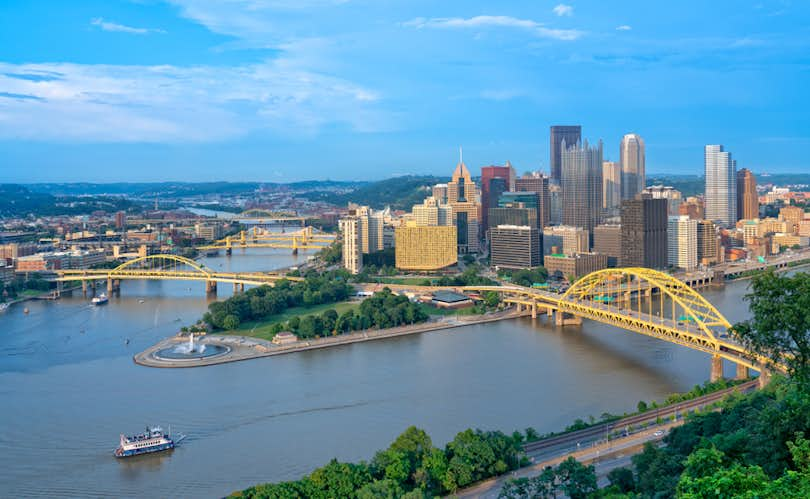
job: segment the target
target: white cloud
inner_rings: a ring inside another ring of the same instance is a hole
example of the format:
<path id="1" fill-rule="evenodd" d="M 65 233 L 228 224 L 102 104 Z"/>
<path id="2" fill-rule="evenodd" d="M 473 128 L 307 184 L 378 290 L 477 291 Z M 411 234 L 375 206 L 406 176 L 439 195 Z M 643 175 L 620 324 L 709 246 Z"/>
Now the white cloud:
<path id="1" fill-rule="evenodd" d="M 569 17 L 573 15 L 573 6 L 563 4 L 559 4 L 552 9 L 553 13 L 560 17 L 567 16 Z"/>
<path id="2" fill-rule="evenodd" d="M 17 65 L 0 63 L 0 139 L 15 139 L 90 142 L 184 142 L 224 140 L 257 131 L 264 131 L 281 136 L 314 135 L 323 127 L 335 124 L 363 132 L 386 128 L 384 116 L 374 107 L 379 96 L 373 91 L 339 78 L 294 67 L 282 59 L 234 67 L 120 66 L 55 63 Z M 52 75 L 46 80 L 29 77 L 40 74 Z"/>
<path id="3" fill-rule="evenodd" d="M 90 21 L 91 25 L 99 26 L 103 31 L 118 32 L 134 34 L 165 33 L 165 31 L 160 29 L 144 28 L 138 28 L 104 20 L 103 18 L 95 18 Z"/>
<path id="4" fill-rule="evenodd" d="M 570 41 L 578 39 L 582 35 L 582 31 L 567 29 L 559 29 L 547 28 L 542 24 L 532 20 L 515 18 L 508 16 L 497 16 L 481 15 L 469 18 L 416 18 L 403 24 L 404 26 L 413 27 L 418 29 L 427 28 L 457 28 L 461 29 L 470 28 L 512 28 L 526 30 L 539 37 Z"/>
<path id="5" fill-rule="evenodd" d="M 628 31 L 632 30 L 632 27 L 628 25 L 621 25 L 616 27 L 616 30 L 621 31 Z"/>

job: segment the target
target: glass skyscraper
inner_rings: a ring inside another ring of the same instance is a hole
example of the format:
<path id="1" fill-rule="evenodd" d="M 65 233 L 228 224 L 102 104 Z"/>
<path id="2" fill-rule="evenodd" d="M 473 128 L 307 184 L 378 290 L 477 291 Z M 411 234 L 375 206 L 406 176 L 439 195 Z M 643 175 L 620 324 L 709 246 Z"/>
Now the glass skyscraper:
<path id="1" fill-rule="evenodd" d="M 737 222 L 736 163 L 732 158 L 730 152 L 725 151 L 723 145 L 706 145 L 704 157 L 705 171 L 705 218 L 725 227 L 732 227 Z"/>

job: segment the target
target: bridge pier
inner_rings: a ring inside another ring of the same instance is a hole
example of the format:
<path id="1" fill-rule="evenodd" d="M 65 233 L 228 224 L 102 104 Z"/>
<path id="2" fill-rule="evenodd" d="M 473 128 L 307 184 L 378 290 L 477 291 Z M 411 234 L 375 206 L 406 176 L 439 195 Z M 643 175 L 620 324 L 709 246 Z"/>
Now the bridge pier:
<path id="1" fill-rule="evenodd" d="M 87 289 L 88 287 L 86 279 L 81 281 L 82 287 L 82 293 L 83 297 L 86 297 L 87 295 Z"/>
<path id="2" fill-rule="evenodd" d="M 758 384 L 759 388 L 764 388 L 770 381 L 771 376 L 770 371 L 768 371 L 763 365 L 759 371 Z"/>
<path id="3" fill-rule="evenodd" d="M 235 294 L 240 292 L 244 292 L 244 283 L 238 283 L 234 282 L 233 285 L 233 293 Z"/>
<path id="4" fill-rule="evenodd" d="M 557 310 L 555 319 L 555 323 L 557 326 L 576 325 L 582 325 L 582 320 L 580 317 L 573 315 Z"/>
<path id="5" fill-rule="evenodd" d="M 531 305 L 531 317 L 532 319 L 536 319 L 537 317 L 537 304 L 536 302 Z"/>
<path id="6" fill-rule="evenodd" d="M 207 280 L 206 282 L 205 280 L 206 286 L 206 294 L 209 295 L 216 295 L 217 291 L 217 282 L 215 281 Z"/>
<path id="7" fill-rule="evenodd" d="M 723 362 L 722 358 L 718 355 L 713 355 L 711 361 L 711 365 L 710 382 L 715 382 L 721 380 L 723 377 Z"/>
<path id="8" fill-rule="evenodd" d="M 225 250 L 225 254 L 228 256 L 231 256 L 232 254 L 232 249 L 231 247 L 227 247 Z"/>
<path id="9" fill-rule="evenodd" d="M 743 365 L 737 363 L 736 368 L 736 374 L 735 378 L 738 380 L 744 380 L 749 378 L 750 376 L 750 372 L 749 368 Z"/>

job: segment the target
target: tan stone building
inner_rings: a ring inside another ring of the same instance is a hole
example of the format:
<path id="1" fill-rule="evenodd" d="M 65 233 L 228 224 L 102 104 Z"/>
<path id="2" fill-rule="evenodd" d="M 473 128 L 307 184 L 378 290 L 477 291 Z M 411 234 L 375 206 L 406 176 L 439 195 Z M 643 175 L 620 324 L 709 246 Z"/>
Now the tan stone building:
<path id="1" fill-rule="evenodd" d="M 457 232 L 456 228 L 452 226 L 418 226 L 409 224 L 395 229 L 395 257 L 396 267 L 401 270 L 420 271 L 430 271 L 439 270 L 456 264 L 458 259 Z"/>

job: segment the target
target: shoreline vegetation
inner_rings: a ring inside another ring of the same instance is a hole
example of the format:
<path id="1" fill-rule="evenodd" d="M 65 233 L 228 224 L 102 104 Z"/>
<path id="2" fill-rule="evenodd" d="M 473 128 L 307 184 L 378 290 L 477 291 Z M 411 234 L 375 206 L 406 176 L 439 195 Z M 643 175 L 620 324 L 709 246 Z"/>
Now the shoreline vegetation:
<path id="1" fill-rule="evenodd" d="M 458 433 L 443 449 L 435 448 L 425 430 L 410 426 L 387 449 L 377 452 L 369 462 L 343 463 L 333 459 L 327 464 L 299 480 L 258 485 L 234 493 L 229 497 L 260 498 L 350 497 L 362 499 L 383 497 L 419 499 L 452 494 L 483 481 L 531 465 L 532 461 L 524 453 L 523 445 L 590 427 L 579 419 L 562 431 L 541 435 L 533 428 L 527 428 L 524 432 L 516 431 L 509 435 L 500 432 L 468 429 Z M 596 477 L 591 469 L 570 458 L 561 463 L 554 476 L 572 474 L 580 476 L 567 486 L 570 492 L 586 483 L 591 490 L 596 491 Z M 689 392 L 672 394 L 665 399 L 675 404 L 731 387 L 739 383 L 722 381 L 697 386 Z M 528 479 L 518 479 L 506 486 L 512 490 L 526 490 L 533 483 Z M 501 497 L 552 497 L 532 494 L 505 495 Z M 639 411 L 622 417 L 643 413 L 641 401 Z M 713 412 L 709 409 L 692 417 Z M 654 400 L 649 406 L 658 407 Z M 588 497 L 574 494 L 570 497 Z M 605 424 L 603 420 L 593 425 Z M 612 415 L 610 420 L 621 417 Z"/>

